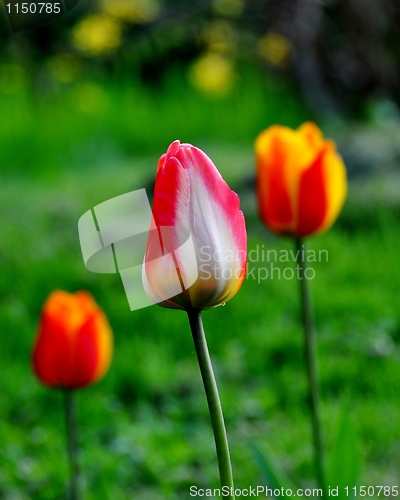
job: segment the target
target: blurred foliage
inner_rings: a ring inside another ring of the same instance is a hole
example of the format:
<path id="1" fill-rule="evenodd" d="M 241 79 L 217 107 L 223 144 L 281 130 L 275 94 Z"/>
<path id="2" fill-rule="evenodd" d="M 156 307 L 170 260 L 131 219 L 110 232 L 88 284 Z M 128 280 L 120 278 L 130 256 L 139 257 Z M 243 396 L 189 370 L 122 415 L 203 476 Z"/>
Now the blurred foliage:
<path id="1" fill-rule="evenodd" d="M 75 25 L 72 33 L 73 45 L 80 51 L 95 55 L 100 54 L 105 54 L 109 52 L 113 52 L 121 43 L 121 26 L 115 19 L 102 15 L 97 15 L 93 14 L 81 20 Z"/>
<path id="2" fill-rule="evenodd" d="M 0 143 L 0 154 L 3 172 L 19 171 L 28 175 L 39 176 L 52 172 L 73 169 L 83 160 L 89 174 L 95 164 L 127 160 L 131 156 L 141 156 L 163 151 L 169 143 L 178 138 L 190 142 L 204 143 L 219 141 L 231 143 L 246 144 L 251 150 L 253 140 L 261 128 L 277 120 L 291 126 L 297 126 L 308 117 L 306 110 L 294 88 L 284 81 L 266 79 L 264 75 L 249 67 L 244 67 L 237 71 L 238 84 L 235 91 L 221 98 L 219 92 L 211 99 L 191 86 L 178 70 L 169 73 L 168 77 L 158 89 L 144 87 L 139 80 L 123 76 L 112 78 L 85 79 L 65 87 L 59 82 L 46 97 L 36 97 L 28 90 L 16 85 L 6 94 L 0 94 L 0 106 L 7 119 L 0 122 L 0 131 L 3 139 Z M 65 65 L 60 67 L 60 57 L 52 59 L 47 71 L 57 74 L 59 79 L 68 80 L 77 69 L 75 60 L 63 55 L 62 60 Z M 250 167 L 249 176 L 254 173 Z"/>
<path id="3" fill-rule="evenodd" d="M 355 499 L 353 488 L 359 486 L 361 464 L 362 460 L 356 431 L 353 424 L 349 408 L 346 404 L 341 411 L 341 413 L 333 433 L 333 440 L 328 462 L 326 483 L 324 487 L 328 493 L 324 497 L 333 496 L 340 499 L 350 498 Z M 262 452 L 254 442 L 250 441 L 249 445 L 255 461 L 259 468 L 263 485 L 273 491 L 278 490 L 279 495 L 269 495 L 270 498 L 280 498 L 282 490 L 296 492 L 298 488 L 285 474 L 281 469 L 269 450 Z M 303 496 L 319 496 L 316 494 L 308 495 L 305 491 Z M 332 493 L 332 489 L 337 490 Z"/>
<path id="4" fill-rule="evenodd" d="M 0 38 L 2 46 L 0 62 L 17 64 L 29 77 L 29 84 L 40 93 L 48 93 L 49 82 L 43 85 L 47 75 L 46 62 L 60 55 L 68 55 L 87 76 L 121 73 L 138 77 L 143 84 L 159 85 L 174 66 L 190 66 L 189 79 L 198 88 L 207 93 L 224 95 L 236 85 L 235 70 L 244 63 L 261 68 L 265 71 L 283 76 L 297 85 L 311 112 L 320 120 L 342 115 L 367 119 L 365 102 L 386 99 L 395 106 L 400 106 L 400 4 L 395 0 L 284 0 L 280 2 L 260 2 L 256 0 L 217 0 L 186 2 L 181 0 L 88 0 L 79 2 L 78 6 L 65 16 L 38 28 L 14 34 L 8 29 L 5 11 L 1 17 Z M 76 71 L 73 77 L 80 78 Z"/>

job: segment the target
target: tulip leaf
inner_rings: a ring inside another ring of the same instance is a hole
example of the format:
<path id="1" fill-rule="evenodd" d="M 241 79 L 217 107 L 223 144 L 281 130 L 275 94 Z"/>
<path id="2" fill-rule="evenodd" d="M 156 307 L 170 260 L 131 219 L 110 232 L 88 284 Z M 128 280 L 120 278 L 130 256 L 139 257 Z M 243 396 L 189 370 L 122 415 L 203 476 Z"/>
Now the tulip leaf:
<path id="1" fill-rule="evenodd" d="M 248 441 L 254 460 L 258 467 L 260 472 L 263 485 L 274 490 L 284 488 L 284 490 L 290 489 L 295 492 L 298 489 L 280 468 L 272 457 L 270 453 L 264 450 L 263 453 L 260 449 L 253 441 Z"/>
<path id="2" fill-rule="evenodd" d="M 355 428 L 351 418 L 349 407 L 345 405 L 342 410 L 340 415 L 334 437 L 332 449 L 329 457 L 327 471 L 327 483 L 330 488 L 337 488 L 338 494 L 335 498 L 347 498 L 355 498 L 353 487 L 357 485 L 359 480 L 361 467 L 361 459 L 359 442 Z M 344 488 L 348 487 L 348 494 Z"/>

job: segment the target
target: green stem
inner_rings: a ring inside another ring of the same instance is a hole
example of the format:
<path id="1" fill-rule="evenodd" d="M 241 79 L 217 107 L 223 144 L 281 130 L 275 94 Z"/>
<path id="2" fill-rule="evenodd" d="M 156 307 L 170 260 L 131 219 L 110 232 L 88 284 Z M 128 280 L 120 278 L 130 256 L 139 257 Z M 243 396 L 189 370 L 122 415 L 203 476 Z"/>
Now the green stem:
<path id="1" fill-rule="evenodd" d="M 73 390 L 67 390 L 64 391 L 65 397 L 65 404 L 66 424 L 67 436 L 68 452 L 70 467 L 70 500 L 79 500 L 79 476 L 78 455 L 77 432 L 77 428 L 75 414 L 74 395 Z"/>
<path id="2" fill-rule="evenodd" d="M 209 409 L 214 435 L 221 483 L 221 487 L 229 487 L 229 496 L 224 497 L 230 500 L 235 500 L 234 491 L 234 487 L 229 448 L 221 405 L 216 382 L 208 349 L 200 312 L 199 310 L 191 309 L 187 311 L 191 330 L 202 377 Z"/>
<path id="3" fill-rule="evenodd" d="M 302 306 L 302 311 L 305 339 L 305 350 L 307 365 L 307 372 L 309 384 L 309 404 L 311 415 L 315 457 L 315 465 L 319 487 L 325 492 L 325 483 L 324 449 L 320 413 L 320 401 L 317 372 L 317 361 L 315 331 L 311 308 L 308 281 L 306 275 L 307 265 L 303 241 L 299 238 L 296 239 L 297 263 L 297 269 L 300 286 Z"/>

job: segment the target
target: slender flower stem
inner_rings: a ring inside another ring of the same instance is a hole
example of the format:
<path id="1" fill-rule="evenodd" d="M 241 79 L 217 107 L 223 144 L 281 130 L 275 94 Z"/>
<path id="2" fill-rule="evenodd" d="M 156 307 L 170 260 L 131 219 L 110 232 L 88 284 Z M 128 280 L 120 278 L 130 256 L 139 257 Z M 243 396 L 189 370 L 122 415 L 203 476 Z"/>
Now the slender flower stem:
<path id="1" fill-rule="evenodd" d="M 325 477 L 324 450 L 320 412 L 320 400 L 318 384 L 316 346 L 315 331 L 312 314 L 311 307 L 308 283 L 306 276 L 307 265 L 303 241 L 299 238 L 296 239 L 297 263 L 297 268 L 301 294 L 303 323 L 305 336 L 305 350 L 307 365 L 307 372 L 309 384 L 309 405 L 311 414 L 315 456 L 315 465 L 319 487 L 325 492 Z"/>
<path id="2" fill-rule="evenodd" d="M 230 494 L 226 498 L 233 500 L 235 499 L 233 478 L 229 448 L 224 421 L 223 414 L 215 378 L 209 353 L 206 339 L 202 322 L 200 310 L 191 309 L 187 311 L 191 330 L 202 377 L 209 409 L 214 435 L 221 483 L 221 487 L 226 486 L 230 488 Z"/>
<path id="3" fill-rule="evenodd" d="M 75 415 L 74 394 L 74 390 L 64 390 L 65 396 L 65 407 L 66 421 L 67 437 L 68 451 L 70 466 L 70 495 L 69 493 L 70 500 L 79 500 L 79 475 L 78 456 L 77 433 L 77 428 Z"/>

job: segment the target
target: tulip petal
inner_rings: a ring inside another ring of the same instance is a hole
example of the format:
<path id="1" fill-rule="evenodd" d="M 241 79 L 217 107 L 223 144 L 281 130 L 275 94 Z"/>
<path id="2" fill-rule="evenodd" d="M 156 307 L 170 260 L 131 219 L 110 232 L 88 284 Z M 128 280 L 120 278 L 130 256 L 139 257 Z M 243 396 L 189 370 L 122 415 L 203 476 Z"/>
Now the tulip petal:
<path id="1" fill-rule="evenodd" d="M 285 165 L 281 151 L 281 145 L 280 134 L 284 129 L 283 127 L 275 126 L 260 134 L 256 141 L 257 171 L 257 190 L 259 205 L 260 216 L 272 230 L 278 230 L 282 227 L 291 225 L 293 218 L 293 212 L 285 175 Z"/>
<path id="2" fill-rule="evenodd" d="M 323 145 L 324 139 L 322 132 L 316 124 L 312 122 L 306 122 L 300 126 L 296 131 L 303 136 L 307 143 L 310 148 L 317 154 Z"/>
<path id="3" fill-rule="evenodd" d="M 322 232 L 330 228 L 338 216 L 344 204 L 347 193 L 347 186 L 346 169 L 343 161 L 340 155 L 335 152 L 337 151 L 331 151 L 326 155 L 324 163 L 324 174 L 326 179 L 327 201 L 328 206 L 326 216 L 318 231 Z"/>
<path id="4" fill-rule="evenodd" d="M 42 317 L 41 326 L 35 346 L 33 354 L 33 365 L 38 378 L 44 383 L 49 386 L 62 386 L 62 375 L 67 369 L 69 372 L 69 366 L 71 365 L 70 346 L 68 335 L 65 329 L 56 321 L 50 316 L 44 314 Z"/>
<path id="5" fill-rule="evenodd" d="M 103 312 L 99 310 L 81 327 L 79 338 L 76 349 L 76 353 L 80 353 L 79 358 L 77 357 L 76 379 L 79 386 L 83 386 L 90 382 L 94 382 L 102 378 L 107 371 L 111 362 L 113 347 L 111 330 Z"/>
<path id="6" fill-rule="evenodd" d="M 327 212 L 326 180 L 324 173 L 324 151 L 322 151 L 312 166 L 303 173 L 300 180 L 298 200 L 298 217 L 296 230 L 296 234 L 301 237 L 311 234 L 319 229 L 323 222 Z"/>

